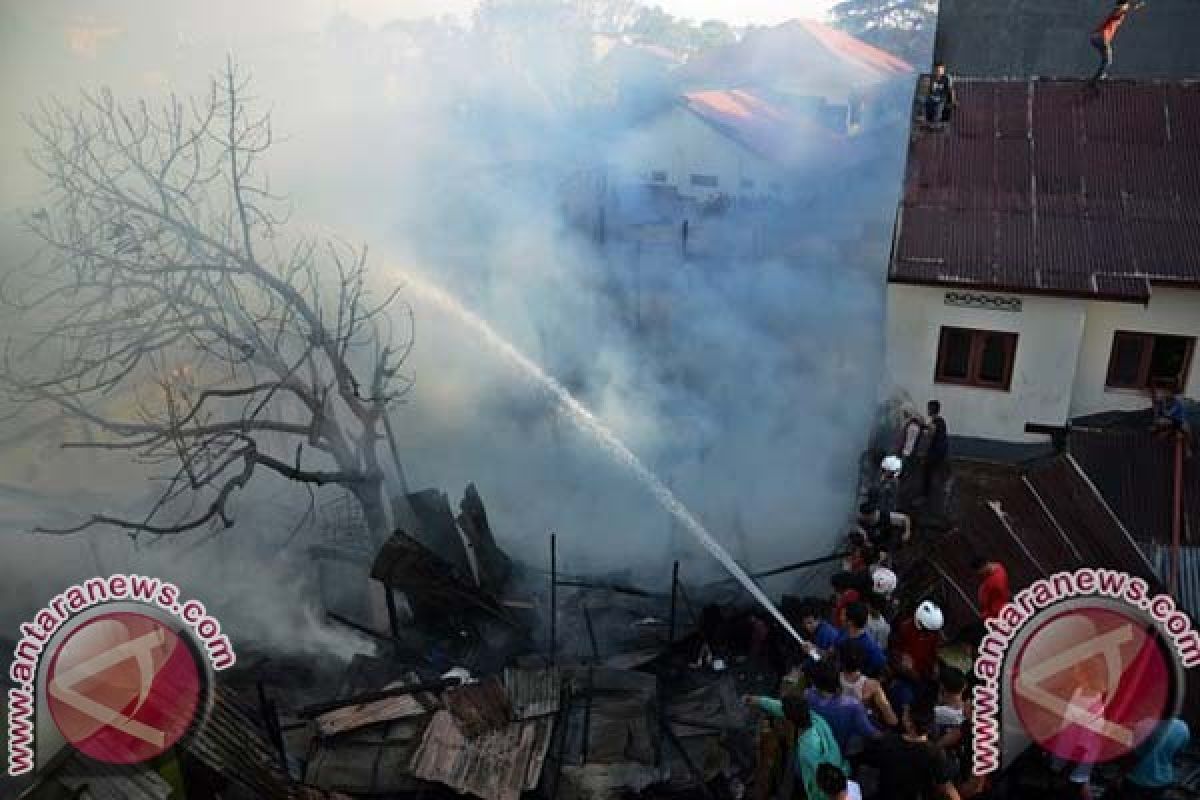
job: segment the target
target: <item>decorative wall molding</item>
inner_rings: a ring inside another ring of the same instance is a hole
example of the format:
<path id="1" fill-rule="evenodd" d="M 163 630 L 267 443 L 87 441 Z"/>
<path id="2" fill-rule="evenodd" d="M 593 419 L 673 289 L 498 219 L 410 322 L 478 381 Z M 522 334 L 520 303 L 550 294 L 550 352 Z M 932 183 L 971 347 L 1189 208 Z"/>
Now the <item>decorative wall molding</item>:
<path id="1" fill-rule="evenodd" d="M 944 296 L 944 303 L 948 306 L 975 308 L 998 311 L 1017 312 L 1022 312 L 1022 299 L 1017 297 L 961 292 L 946 292 Z"/>

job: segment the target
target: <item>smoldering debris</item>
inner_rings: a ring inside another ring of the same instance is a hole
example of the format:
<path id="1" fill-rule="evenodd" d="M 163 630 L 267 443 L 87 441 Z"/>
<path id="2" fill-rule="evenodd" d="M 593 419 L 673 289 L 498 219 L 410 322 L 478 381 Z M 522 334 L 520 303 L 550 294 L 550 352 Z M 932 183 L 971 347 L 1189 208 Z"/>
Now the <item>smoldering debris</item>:
<path id="1" fill-rule="evenodd" d="M 206 781 L 223 781 L 236 796 L 326 799 L 464 794 L 488 800 L 515 800 L 529 791 L 568 800 L 625 796 L 630 793 L 735 797 L 750 776 L 756 727 L 741 700 L 743 692 L 760 690 L 778 679 L 760 633 L 770 625 L 763 614 L 697 605 L 721 590 L 675 580 L 662 592 L 622 583 L 620 576 L 592 580 L 545 570 L 509 557 L 494 541 L 483 499 L 471 485 L 453 514 L 445 495 L 435 489 L 412 493 L 414 530 L 399 530 L 360 566 L 363 618 L 330 617 L 377 641 L 375 653 L 357 655 L 346 665 L 268 652 L 241 652 L 238 665 L 223 675 L 214 715 L 182 755 Z M 28 797 L 86 782 L 95 790 L 130 796 L 132 773 L 70 759 L 42 774 Z M 139 783 L 137 796 L 166 797 L 170 787 Z M 383 592 L 384 618 L 369 613 Z"/>

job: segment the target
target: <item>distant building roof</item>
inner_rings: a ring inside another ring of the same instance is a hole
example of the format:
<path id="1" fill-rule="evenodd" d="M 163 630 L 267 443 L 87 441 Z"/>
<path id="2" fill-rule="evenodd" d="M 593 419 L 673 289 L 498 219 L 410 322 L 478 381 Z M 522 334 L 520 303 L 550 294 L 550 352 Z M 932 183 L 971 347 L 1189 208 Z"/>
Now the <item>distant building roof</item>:
<path id="1" fill-rule="evenodd" d="M 741 89 L 692 91 L 682 97 L 683 107 L 762 158 L 790 167 L 815 156 L 823 157 L 846 150 L 845 139 L 817 122 L 811 115 L 757 91 Z"/>
<path id="2" fill-rule="evenodd" d="M 1010 0 L 1001 4 L 991 0 L 940 0 L 935 52 L 954 73 L 988 78 L 1089 77 L 1098 66 L 1098 56 L 1088 43 L 1089 34 L 1112 7 L 1112 0 Z M 1131 15 L 1115 40 L 1115 58 L 1110 74 L 1119 78 L 1171 78 L 1200 77 L 1200 50 L 1195 37 L 1200 28 L 1200 4 L 1192 0 L 1154 0 Z"/>
<path id="3" fill-rule="evenodd" d="M 959 81 L 959 107 L 945 132 L 913 131 L 890 271 L 891 281 L 1144 301 L 1153 283 L 1200 287 L 1200 85 L 1110 82 L 1091 92 L 1079 81 Z"/>
<path id="4" fill-rule="evenodd" d="M 714 48 L 692 60 L 680 69 L 680 77 L 688 86 L 741 86 L 770 84 L 776 88 L 785 89 L 800 83 L 812 89 L 826 89 L 820 96 L 832 96 L 856 87 L 861 88 L 911 74 L 914 70 L 907 62 L 882 50 L 815 20 L 796 20 L 773 27 L 751 30 L 738 42 Z"/>

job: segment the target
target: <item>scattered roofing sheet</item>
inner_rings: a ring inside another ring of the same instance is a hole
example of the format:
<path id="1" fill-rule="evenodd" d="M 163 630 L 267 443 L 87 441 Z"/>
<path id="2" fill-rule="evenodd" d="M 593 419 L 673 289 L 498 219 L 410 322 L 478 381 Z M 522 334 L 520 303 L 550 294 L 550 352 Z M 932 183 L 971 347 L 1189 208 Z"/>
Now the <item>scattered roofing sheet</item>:
<path id="1" fill-rule="evenodd" d="M 962 286 L 1144 302 L 1154 282 L 1200 288 L 1200 85 L 1106 82 L 1093 92 L 1077 81 L 959 81 L 959 107 L 952 122 L 941 133 L 915 128 L 910 143 L 903 199 L 897 219 L 890 278 L 894 282 Z"/>
<path id="2" fill-rule="evenodd" d="M 508 725 L 513 720 L 513 708 L 504 686 L 498 678 L 491 676 L 480 683 L 463 685 L 446 690 L 442 696 L 444 704 L 454 717 L 465 735 L 473 737 Z"/>
<path id="3" fill-rule="evenodd" d="M 549 747 L 554 718 L 549 716 L 517 722 L 475 738 L 467 737 L 455 717 L 447 711 L 441 711 L 434 715 L 411 761 L 411 771 L 417 778 L 444 784 L 460 792 L 466 792 L 488 800 L 517 800 L 521 793 L 536 788 Z"/>
<path id="4" fill-rule="evenodd" d="M 91 761 L 73 751 L 53 774 L 40 781 L 20 796 L 22 800 L 35 800 L 82 797 L 91 800 L 167 800 L 172 794 L 172 787 L 158 773 L 138 765 L 114 765 Z"/>
<path id="5" fill-rule="evenodd" d="M 401 719 L 359 729 L 334 738 L 317 738 L 307 760 L 305 779 L 307 783 L 329 790 L 341 791 L 356 795 L 393 794 L 429 788 L 427 784 L 412 777 L 410 771 L 411 758 L 419 744 L 429 718 L 422 716 Z"/>
<path id="6" fill-rule="evenodd" d="M 1155 436 L 1148 429 L 1116 428 L 1109 429 L 1072 426 L 1068 436 L 1068 448 L 1133 536 L 1140 540 L 1168 544 L 1172 541 L 1174 477 L 1173 444 L 1168 438 Z M 1200 545 L 1200 461 L 1194 458 L 1183 462 L 1183 507 L 1181 541 L 1185 544 Z"/>
<path id="7" fill-rule="evenodd" d="M 365 703 L 350 705 L 327 712 L 315 718 L 320 736 L 332 736 L 383 722 L 428 714 L 432 706 L 432 699 L 430 695 L 405 694 Z M 412 680 L 393 682 L 383 688 L 387 689 L 395 688 L 420 682 L 419 677 L 414 676 Z"/>
<path id="8" fill-rule="evenodd" d="M 981 77 L 1089 77 L 1098 65 L 1098 57 L 1087 38 L 1112 7 L 1111 1 L 1056 0 L 941 0 L 939 4 L 936 57 L 945 61 L 954 72 Z M 1192 0 L 1155 0 L 1130 15 L 1115 41 L 1115 58 L 1109 74 L 1121 78 L 1173 78 L 1200 77 L 1200 47 L 1196 46 L 1195 34 L 1200 28 L 1200 5 Z"/>
<path id="9" fill-rule="evenodd" d="M 515 718 L 520 720 L 557 713 L 560 707 L 562 678 L 561 672 L 557 668 L 543 669 L 517 669 L 509 668 L 504 671 L 504 682 Z"/>
<path id="10" fill-rule="evenodd" d="M 297 788 L 291 778 L 280 769 L 278 753 L 269 744 L 258 726 L 255 715 L 243 708 L 231 695 L 218 687 L 214 692 L 214 699 L 210 713 L 185 747 L 189 753 L 226 778 L 252 792 L 257 797 L 272 800 L 276 798 L 289 799 L 295 797 Z"/>

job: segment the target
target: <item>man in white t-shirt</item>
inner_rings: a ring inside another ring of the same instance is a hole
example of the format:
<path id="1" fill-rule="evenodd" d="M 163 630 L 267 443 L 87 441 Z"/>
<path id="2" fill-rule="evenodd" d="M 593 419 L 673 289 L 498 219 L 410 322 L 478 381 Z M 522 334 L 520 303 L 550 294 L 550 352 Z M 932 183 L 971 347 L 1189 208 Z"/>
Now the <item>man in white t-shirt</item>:
<path id="1" fill-rule="evenodd" d="M 862 800 L 862 794 L 859 784 L 848 779 L 845 773 L 838 767 L 829 763 L 822 763 L 817 767 L 816 778 L 817 785 L 828 800 Z"/>

